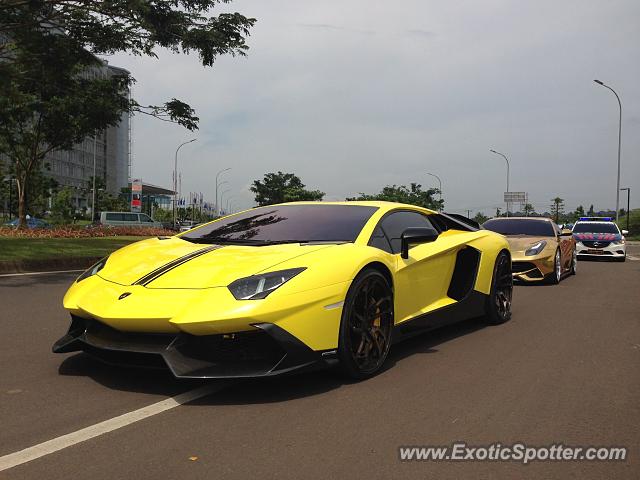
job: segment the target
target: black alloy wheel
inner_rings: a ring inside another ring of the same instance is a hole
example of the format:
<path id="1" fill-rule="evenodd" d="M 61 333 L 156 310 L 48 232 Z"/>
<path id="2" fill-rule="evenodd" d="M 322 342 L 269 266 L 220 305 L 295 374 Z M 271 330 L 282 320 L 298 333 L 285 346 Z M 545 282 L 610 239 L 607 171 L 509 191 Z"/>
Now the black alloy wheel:
<path id="1" fill-rule="evenodd" d="M 390 346 L 394 320 L 393 301 L 393 292 L 385 276 L 376 269 L 365 269 L 356 277 L 349 290 L 343 309 L 340 331 L 338 354 L 343 371 L 349 376 L 356 379 L 364 379 L 372 376 L 379 372 L 388 354 Z"/>
<path id="2" fill-rule="evenodd" d="M 495 264 L 491 290 L 486 307 L 486 322 L 493 325 L 501 324 L 507 321 L 511 318 L 511 307 L 513 292 L 513 281 L 511 260 L 509 254 L 503 251 L 497 256 Z"/>

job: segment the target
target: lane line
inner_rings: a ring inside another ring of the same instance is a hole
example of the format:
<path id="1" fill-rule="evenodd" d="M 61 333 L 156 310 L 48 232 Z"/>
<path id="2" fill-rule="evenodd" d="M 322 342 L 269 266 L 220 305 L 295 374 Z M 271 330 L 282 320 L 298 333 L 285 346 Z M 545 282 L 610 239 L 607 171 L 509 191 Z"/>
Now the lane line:
<path id="1" fill-rule="evenodd" d="M 0 472 L 77 444 L 113 431 L 203 397 L 219 391 L 227 386 L 232 382 L 219 382 L 201 387 L 124 414 L 76 431 L 4 456 L 0 457 Z"/>
<path id="2" fill-rule="evenodd" d="M 69 273 L 82 272 L 86 270 L 87 269 L 76 269 L 72 270 L 51 271 L 41 272 L 30 272 L 18 273 L 4 274 L 0 274 L 0 277 L 27 276 L 30 275 L 43 275 L 48 274 Z"/>

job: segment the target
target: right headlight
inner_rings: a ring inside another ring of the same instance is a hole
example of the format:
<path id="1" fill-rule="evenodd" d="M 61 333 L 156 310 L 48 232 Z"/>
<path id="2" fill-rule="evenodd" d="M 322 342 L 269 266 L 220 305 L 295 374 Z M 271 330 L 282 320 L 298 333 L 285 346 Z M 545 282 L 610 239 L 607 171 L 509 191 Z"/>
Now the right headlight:
<path id="1" fill-rule="evenodd" d="M 254 275 L 236 280 L 227 287 L 237 300 L 246 300 L 263 299 L 292 278 L 306 269 L 305 266 L 300 268 L 296 268 Z"/>
<path id="2" fill-rule="evenodd" d="M 545 247 L 547 243 L 546 241 L 542 240 L 529 247 L 525 252 L 525 255 L 528 256 L 538 255 Z"/>

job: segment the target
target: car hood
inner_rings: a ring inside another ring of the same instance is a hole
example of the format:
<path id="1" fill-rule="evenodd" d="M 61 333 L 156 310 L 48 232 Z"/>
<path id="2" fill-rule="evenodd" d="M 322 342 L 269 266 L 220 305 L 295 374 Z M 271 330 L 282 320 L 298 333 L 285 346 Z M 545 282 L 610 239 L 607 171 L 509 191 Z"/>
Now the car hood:
<path id="1" fill-rule="evenodd" d="M 573 233 L 574 238 L 578 241 L 585 241 L 583 240 L 592 241 L 605 241 L 609 242 L 614 241 L 619 241 L 622 239 L 622 235 L 618 234 L 608 233 Z"/>
<path id="2" fill-rule="evenodd" d="M 537 243 L 544 240 L 549 244 L 556 239 L 554 237 L 536 236 L 506 236 L 508 242 L 511 250 L 514 255 L 519 254 L 517 255 L 523 254 L 528 248 Z"/>
<path id="3" fill-rule="evenodd" d="M 109 258 L 105 266 L 98 274 L 103 279 L 123 285 L 139 284 L 151 288 L 204 288 L 226 286 L 237 279 L 249 276 L 271 269 L 281 263 L 319 250 L 333 247 L 334 245 L 283 244 L 264 246 L 248 246 L 195 244 L 176 237 L 171 237 L 166 239 L 154 238 L 132 244 L 113 253 Z M 304 266 L 304 259 L 300 259 L 300 266 Z"/>

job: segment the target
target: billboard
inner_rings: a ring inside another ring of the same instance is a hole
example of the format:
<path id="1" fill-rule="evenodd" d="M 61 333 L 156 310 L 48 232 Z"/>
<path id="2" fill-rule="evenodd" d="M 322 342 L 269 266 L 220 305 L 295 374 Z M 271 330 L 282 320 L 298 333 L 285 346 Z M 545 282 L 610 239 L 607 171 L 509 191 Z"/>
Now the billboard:
<path id="1" fill-rule="evenodd" d="M 136 213 L 141 212 L 142 206 L 142 181 L 139 179 L 133 179 L 131 186 L 131 211 Z"/>
<path id="2" fill-rule="evenodd" d="M 523 204 L 527 203 L 527 192 L 504 192 L 504 202 L 509 204 L 514 203 L 518 203 Z"/>

